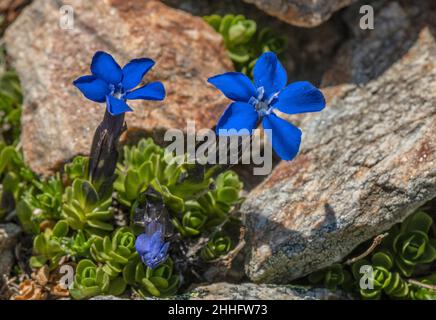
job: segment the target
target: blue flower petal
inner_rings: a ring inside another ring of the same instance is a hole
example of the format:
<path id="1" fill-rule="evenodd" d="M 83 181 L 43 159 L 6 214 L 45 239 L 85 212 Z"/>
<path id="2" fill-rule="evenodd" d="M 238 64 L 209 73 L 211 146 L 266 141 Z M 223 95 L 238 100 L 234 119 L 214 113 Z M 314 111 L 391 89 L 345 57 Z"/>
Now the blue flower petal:
<path id="1" fill-rule="evenodd" d="M 101 79 L 106 81 L 108 83 L 116 85 L 120 83 L 122 79 L 122 72 L 120 66 L 116 62 L 112 56 L 106 52 L 98 51 L 93 57 L 91 65 L 91 70 L 92 74 Z"/>
<path id="2" fill-rule="evenodd" d="M 143 99 L 146 100 L 163 100 L 165 97 L 165 89 L 162 83 L 160 82 L 153 82 L 145 85 L 133 91 L 127 93 L 125 97 L 129 100 Z"/>
<path id="3" fill-rule="evenodd" d="M 271 129 L 270 133 L 266 132 L 274 150 L 277 154 L 282 160 L 291 160 L 297 155 L 301 141 L 301 130 L 290 123 L 278 117 L 272 112 L 263 119 L 262 124 L 264 129 Z"/>
<path id="4" fill-rule="evenodd" d="M 118 99 L 110 95 L 108 95 L 106 100 L 107 106 L 109 113 L 113 115 L 114 116 L 127 112 L 133 111 L 126 103 L 126 102 L 120 99 Z"/>
<path id="5" fill-rule="evenodd" d="M 140 59 L 134 59 L 125 65 L 122 70 L 123 75 L 122 84 L 125 91 L 135 88 L 139 84 L 146 73 L 152 68 L 155 63 L 152 59 L 146 58 L 142 58 Z"/>
<path id="6" fill-rule="evenodd" d="M 218 89 L 223 92 L 226 97 L 232 100 L 242 102 L 248 102 L 251 97 L 257 97 L 256 89 L 250 79 L 245 75 L 241 73 L 235 72 L 230 72 L 218 75 L 217 75 L 208 79 L 208 82 L 215 86 Z"/>
<path id="7" fill-rule="evenodd" d="M 163 244 L 163 237 L 162 233 L 158 231 L 152 236 L 150 242 L 151 242 L 150 247 L 150 252 L 153 256 L 157 256 L 158 255 Z"/>
<path id="8" fill-rule="evenodd" d="M 255 64 L 253 72 L 254 82 L 257 88 L 263 87 L 265 91 L 265 97 L 270 98 L 274 94 L 278 92 L 286 86 L 287 80 L 287 76 L 286 71 L 274 53 L 270 52 L 266 52 L 261 55 Z"/>
<path id="9" fill-rule="evenodd" d="M 167 258 L 167 256 L 169 248 L 170 243 L 168 242 L 167 242 L 161 247 L 159 255 L 161 262 Z"/>
<path id="10" fill-rule="evenodd" d="M 135 244 L 135 248 L 138 253 L 142 256 L 143 255 L 147 252 L 149 251 L 150 245 L 149 247 L 149 242 L 150 238 L 145 234 L 140 234 L 136 239 Z"/>
<path id="11" fill-rule="evenodd" d="M 104 81 L 94 76 L 88 75 L 87 76 L 83 76 L 75 80 L 73 83 L 83 94 L 87 98 L 93 101 L 98 102 L 104 102 L 107 94 L 109 94 L 110 90 L 108 84 Z"/>
<path id="12" fill-rule="evenodd" d="M 247 129 L 251 133 L 254 128 L 255 130 L 258 119 L 258 114 L 252 105 L 247 103 L 241 102 L 232 102 L 227 108 L 222 115 L 217 124 L 216 129 L 216 133 L 219 135 L 225 135 L 222 133 L 220 133 L 220 129 L 227 129 L 225 130 L 234 129 L 239 130 L 243 129 Z"/>
<path id="13" fill-rule="evenodd" d="M 280 93 L 276 101 L 273 105 L 274 107 L 283 112 L 289 114 L 296 114 L 306 112 L 312 112 L 321 111 L 325 106 L 325 100 L 323 95 L 321 91 L 315 87 L 311 83 L 304 81 L 296 82 L 289 85 L 284 89 Z"/>

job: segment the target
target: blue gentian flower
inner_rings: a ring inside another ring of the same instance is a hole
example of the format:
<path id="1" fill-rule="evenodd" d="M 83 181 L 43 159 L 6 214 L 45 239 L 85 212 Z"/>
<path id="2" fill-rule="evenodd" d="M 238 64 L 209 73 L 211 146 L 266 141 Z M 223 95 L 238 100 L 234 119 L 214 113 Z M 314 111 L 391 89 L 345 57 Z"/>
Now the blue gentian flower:
<path id="1" fill-rule="evenodd" d="M 145 74 L 152 68 L 155 62 L 151 59 L 147 58 L 134 59 L 121 68 L 110 54 L 98 50 L 92 58 L 91 69 L 92 75 L 83 76 L 77 79 L 72 83 L 83 93 L 86 98 L 99 103 L 106 102 L 108 112 L 114 116 L 133 110 L 127 105 L 126 100 L 136 100 L 140 99 L 147 100 L 163 100 L 165 97 L 165 90 L 162 82 L 151 82 L 134 90 L 140 83 Z"/>
<path id="2" fill-rule="evenodd" d="M 152 220 L 146 224 L 145 229 L 145 233 L 139 235 L 136 240 L 135 247 L 143 263 L 152 269 L 156 268 L 160 264 L 166 260 L 168 256 L 169 242 L 164 242 L 164 230 L 163 226 L 158 221 Z"/>
<path id="3" fill-rule="evenodd" d="M 314 112 L 322 110 L 325 106 L 325 100 L 322 92 L 308 82 L 302 81 L 287 85 L 287 73 L 274 53 L 266 52 L 260 56 L 253 69 L 254 84 L 246 75 L 236 72 L 229 72 L 209 78 L 207 81 L 223 92 L 226 97 L 235 101 L 228 106 L 220 118 L 216 127 L 217 134 L 220 135 L 220 129 L 235 130 L 248 129 L 250 133 L 261 122 L 264 129 L 271 129 L 272 134 L 269 138 L 276 153 L 284 160 L 292 160 L 298 152 L 301 140 L 301 130 L 295 126 L 277 116 L 273 110 L 278 110 L 287 114 L 296 114 L 306 112 Z"/>

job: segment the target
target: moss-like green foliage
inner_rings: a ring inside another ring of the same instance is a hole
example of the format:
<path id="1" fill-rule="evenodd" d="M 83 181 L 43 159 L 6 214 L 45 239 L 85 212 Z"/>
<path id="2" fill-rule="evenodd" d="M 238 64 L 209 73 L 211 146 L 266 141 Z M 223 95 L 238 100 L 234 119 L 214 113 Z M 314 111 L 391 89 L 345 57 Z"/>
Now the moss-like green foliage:
<path id="1" fill-rule="evenodd" d="M 138 255 L 135 249 L 135 242 L 136 238 L 132 230 L 127 227 L 121 227 L 114 231 L 111 239 L 108 235 L 103 238 L 96 238 L 91 247 L 91 255 L 94 261 L 104 263 L 103 269 L 111 278 L 115 277 L 122 272 L 124 266 L 130 261 L 134 260 Z"/>
<path id="2" fill-rule="evenodd" d="M 232 246 L 232 242 L 230 237 L 221 232 L 219 232 L 213 236 L 211 240 L 202 248 L 201 252 L 201 256 L 204 260 L 208 261 L 216 259 L 220 256 L 227 254 L 230 250 Z"/>
<path id="3" fill-rule="evenodd" d="M 173 270 L 173 262 L 169 257 L 166 261 L 153 270 L 153 269 L 144 266 L 144 264 L 137 259 L 128 263 L 124 268 L 123 273 L 124 281 L 132 286 L 141 296 L 146 297 L 148 296 L 165 297 L 175 294 L 180 283 L 180 276 L 175 274 Z"/>
<path id="4" fill-rule="evenodd" d="M 263 52 L 270 51 L 280 54 L 285 50 L 287 45 L 286 38 L 280 36 L 270 28 L 264 28 L 258 31 L 256 22 L 246 18 L 242 15 L 235 15 L 229 14 L 222 16 L 214 14 L 215 15 L 205 16 L 204 20 L 210 24 L 214 29 L 222 35 L 226 47 L 228 51 L 229 56 L 234 63 L 237 70 L 251 76 L 252 70 L 258 56 Z"/>
<path id="5" fill-rule="evenodd" d="M 101 199 L 97 191 L 94 187 L 88 180 L 80 179 L 75 179 L 72 186 L 66 188 L 62 210 L 62 217 L 66 220 L 70 227 L 76 230 L 83 230 L 89 234 L 94 235 L 103 236 L 113 230 L 113 225 L 107 221 L 112 218 L 113 214 L 110 208 L 112 202 L 112 198 Z"/>
<path id="6" fill-rule="evenodd" d="M 103 267 L 97 265 L 92 261 L 88 259 L 83 259 L 77 265 L 73 284 L 69 291 L 71 296 L 75 299 L 83 299 L 102 294 L 119 295 L 125 291 L 126 284 L 121 277 L 117 278 L 111 279 L 108 274 L 104 272 Z"/>
<path id="7" fill-rule="evenodd" d="M 33 251 L 33 255 L 30 261 L 30 265 L 35 268 L 39 268 L 46 264 L 48 264 L 51 270 L 57 267 L 62 257 L 66 255 L 65 248 L 63 247 L 63 243 L 64 239 L 67 235 L 69 230 L 68 225 L 64 220 L 59 220 L 56 224 L 52 229 L 48 228 L 42 233 L 38 235 L 34 238 Z"/>

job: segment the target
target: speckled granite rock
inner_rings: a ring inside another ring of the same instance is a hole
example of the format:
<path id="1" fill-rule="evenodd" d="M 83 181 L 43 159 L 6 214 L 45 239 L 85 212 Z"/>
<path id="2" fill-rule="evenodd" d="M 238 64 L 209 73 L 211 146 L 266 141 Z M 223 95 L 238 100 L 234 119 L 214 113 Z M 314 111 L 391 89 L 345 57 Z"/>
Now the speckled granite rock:
<path id="1" fill-rule="evenodd" d="M 312 27 L 317 26 L 328 19 L 336 11 L 356 1 L 357 0 L 243 0 L 246 2 L 255 4 L 260 9 L 280 19 L 293 25 L 304 27 Z"/>
<path id="2" fill-rule="evenodd" d="M 325 289 L 300 287 L 296 286 L 261 285 L 257 285 L 252 283 L 234 284 L 226 283 L 222 282 L 198 287 L 183 295 L 175 297 L 175 299 L 204 300 L 324 300 L 345 299 L 349 298 L 341 292 L 332 292 Z"/>
<path id="3" fill-rule="evenodd" d="M 130 300 L 125 298 L 109 295 L 102 295 L 100 296 L 96 296 L 89 299 L 90 300 Z"/>
<path id="4" fill-rule="evenodd" d="M 20 227 L 12 223 L 7 223 L 5 224 L 0 224 L 0 285 L 2 282 L 2 276 L 10 273 L 12 266 L 14 262 L 14 256 L 12 251 L 17 241 L 18 236 L 21 231 Z"/>
<path id="5" fill-rule="evenodd" d="M 89 64 L 95 51 L 104 50 L 112 53 L 121 65 L 133 58 L 148 56 L 156 61 L 156 65 L 146 77 L 146 81 L 162 80 L 166 88 L 168 98 L 162 103 L 137 101 L 130 103 L 135 112 L 127 115 L 128 129 L 127 138 L 142 134 L 159 133 L 169 128 L 185 128 L 187 119 L 195 120 L 198 129 L 212 126 L 226 106 L 227 100 L 206 83 L 207 77 L 233 69 L 223 45 L 221 37 L 199 17 L 171 8 L 157 1 L 137 0 L 113 0 L 93 2 L 82 0 L 63 1 L 59 0 L 36 0 L 25 8 L 20 16 L 8 29 L 5 35 L 8 52 L 14 60 L 14 65 L 21 79 L 25 98 L 22 120 L 22 143 L 24 156 L 32 169 L 41 174 L 48 174 L 75 155 L 87 153 L 96 127 L 103 116 L 104 106 L 86 100 L 71 83 L 75 78 L 89 73 Z M 75 17 L 73 30 L 65 30 L 59 27 L 59 8 L 66 3 L 73 8 Z"/>
<path id="6" fill-rule="evenodd" d="M 5 250 L 8 249 L 12 248 L 16 243 L 18 236 L 21 231 L 20 227 L 15 224 L 11 223 L 8 223 L 4 224 L 0 224 L 0 253 Z"/>
<path id="7" fill-rule="evenodd" d="M 360 243 L 386 230 L 403 219 L 424 203 L 436 196 L 436 59 L 436 43 L 434 35 L 434 26 L 427 27 L 414 21 L 407 25 L 399 21 L 407 21 L 406 12 L 398 3 L 391 3 L 380 10 L 379 29 L 397 46 L 394 52 L 381 41 L 376 31 L 369 33 L 367 38 L 357 37 L 340 50 L 336 64 L 332 68 L 332 74 L 336 74 L 336 82 L 328 80 L 324 82 L 336 84 L 323 89 L 328 99 L 327 108 L 322 113 L 309 116 L 302 124 L 303 136 L 301 152 L 293 162 L 281 162 L 266 180 L 249 194 L 242 207 L 247 229 L 247 241 L 246 272 L 254 282 L 286 282 L 327 266 L 342 259 Z M 362 52 L 368 52 L 382 59 L 383 69 L 377 64 L 369 64 Z M 396 32 L 403 35 L 399 39 L 388 37 Z M 341 69 L 349 71 L 343 75 L 334 72 Z"/>
<path id="8" fill-rule="evenodd" d="M 0 277 L 2 277 L 4 275 L 8 275 L 10 272 L 12 268 L 14 261 L 14 256 L 11 250 L 6 250 L 0 253 Z M 4 283 L 3 282 L 3 279 L 0 279 L 0 284 Z"/>

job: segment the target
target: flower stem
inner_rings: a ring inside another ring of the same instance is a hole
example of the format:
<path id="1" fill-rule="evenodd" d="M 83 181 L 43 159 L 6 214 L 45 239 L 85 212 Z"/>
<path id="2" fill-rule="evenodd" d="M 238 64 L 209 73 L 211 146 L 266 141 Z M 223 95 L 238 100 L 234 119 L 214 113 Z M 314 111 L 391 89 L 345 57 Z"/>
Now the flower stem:
<path id="1" fill-rule="evenodd" d="M 112 185 L 115 178 L 114 172 L 115 172 L 118 155 L 117 147 L 121 134 L 127 129 L 124 120 L 124 113 L 116 116 L 112 115 L 106 110 L 102 121 L 97 128 L 94 135 L 90 153 L 89 168 L 88 174 L 90 181 L 94 184 L 100 195 L 104 196 L 110 194 L 112 190 Z"/>

